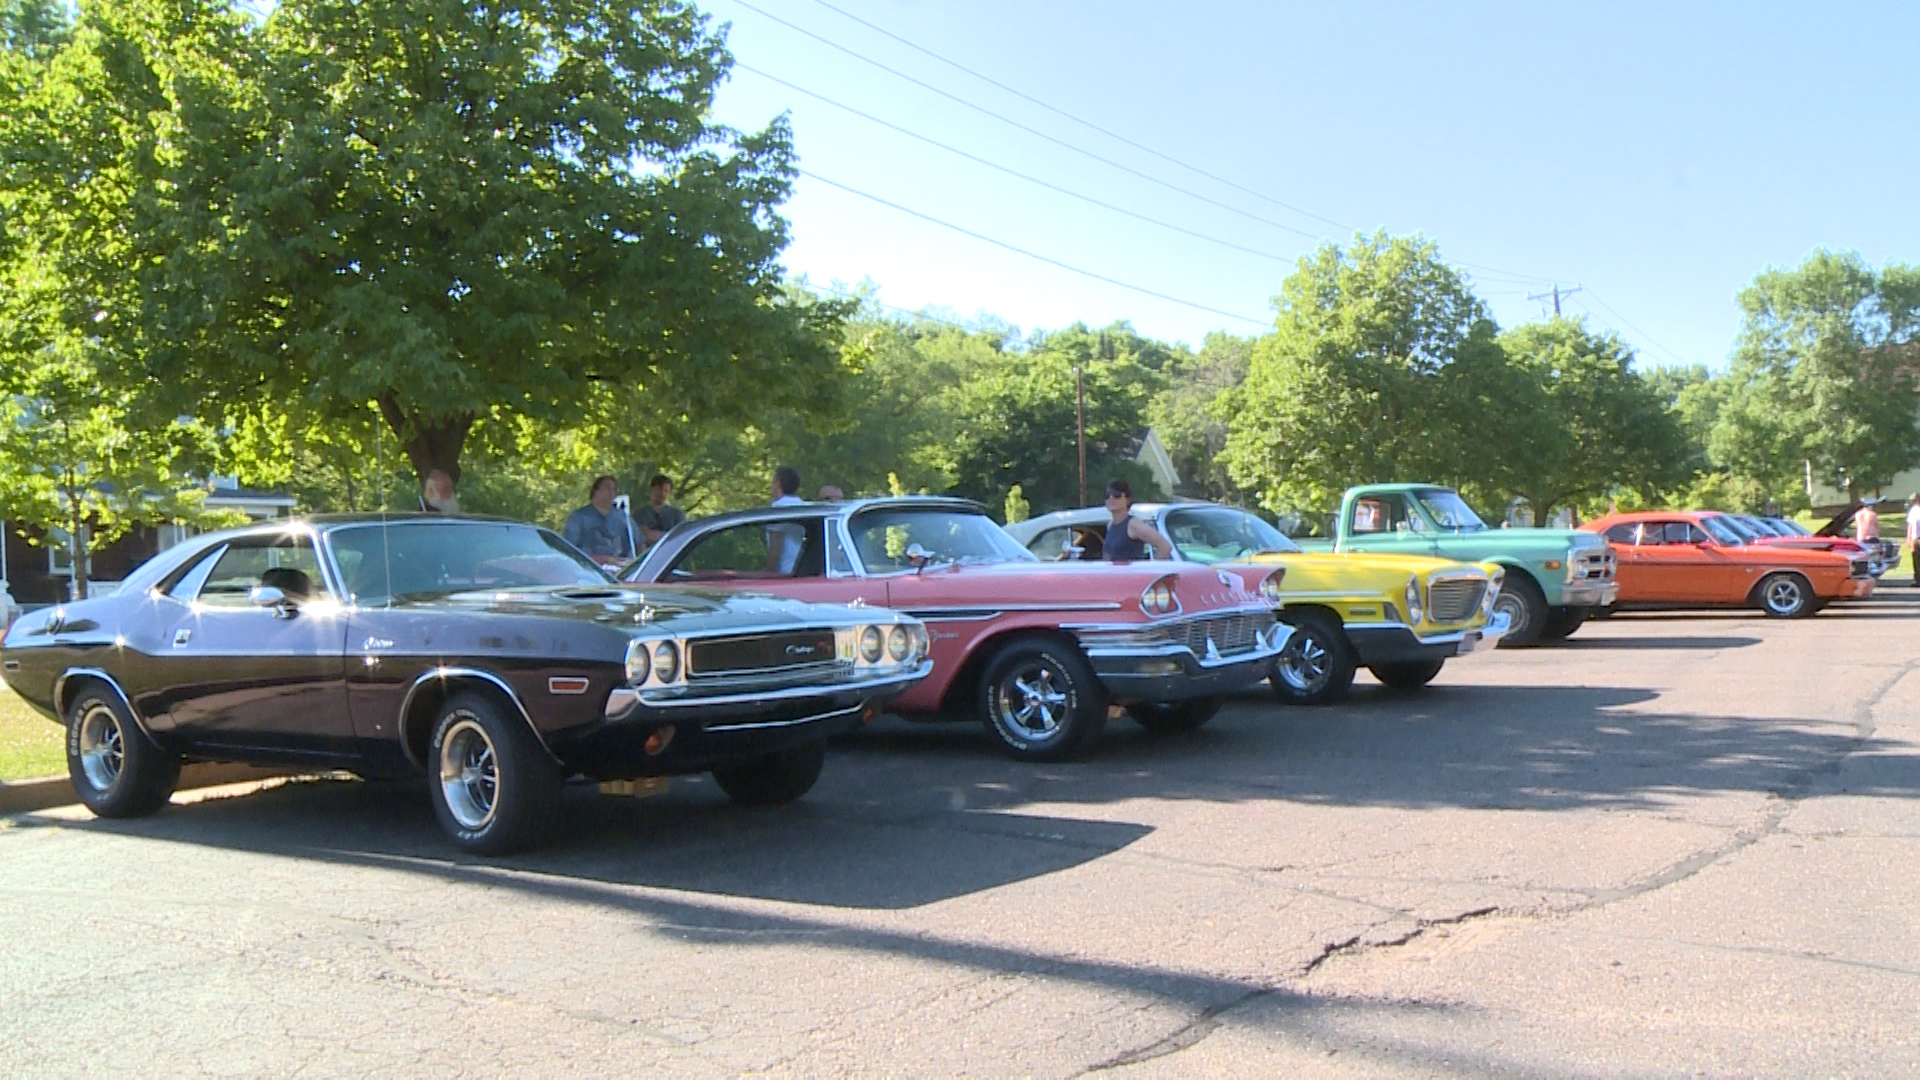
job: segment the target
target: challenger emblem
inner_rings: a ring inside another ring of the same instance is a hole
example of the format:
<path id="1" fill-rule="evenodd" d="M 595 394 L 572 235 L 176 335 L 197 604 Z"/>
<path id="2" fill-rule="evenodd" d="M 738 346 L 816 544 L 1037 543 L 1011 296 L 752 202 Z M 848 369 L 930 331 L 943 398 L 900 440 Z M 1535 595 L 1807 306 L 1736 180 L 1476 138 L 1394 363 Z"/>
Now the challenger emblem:
<path id="1" fill-rule="evenodd" d="M 795 656 L 810 656 L 816 651 L 816 647 L 809 645 L 790 644 L 786 646 L 785 650 L 788 655 Z"/>

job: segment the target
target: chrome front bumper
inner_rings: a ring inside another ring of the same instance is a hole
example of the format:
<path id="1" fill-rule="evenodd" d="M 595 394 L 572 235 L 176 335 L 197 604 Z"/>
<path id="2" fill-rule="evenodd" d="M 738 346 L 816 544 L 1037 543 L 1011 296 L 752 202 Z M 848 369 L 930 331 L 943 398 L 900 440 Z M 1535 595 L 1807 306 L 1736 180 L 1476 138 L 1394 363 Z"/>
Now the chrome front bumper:
<path id="1" fill-rule="evenodd" d="M 1344 628 L 1362 666 L 1421 661 L 1439 660 L 1494 649 L 1510 630 L 1510 616 L 1499 612 L 1484 627 L 1422 636 L 1413 627 L 1402 623 L 1347 624 Z"/>
<path id="2" fill-rule="evenodd" d="M 1617 597 L 1619 589 L 1618 580 L 1603 582 L 1585 582 L 1566 585 L 1562 588 L 1559 606 L 1603 606 L 1613 603 Z"/>
<path id="3" fill-rule="evenodd" d="M 1096 675 L 1115 701 L 1169 702 L 1216 695 L 1257 683 L 1269 675 L 1273 664 L 1294 631 L 1290 625 L 1276 623 L 1258 633 L 1254 647 L 1226 655 L 1211 651 L 1202 656 L 1184 644 L 1125 641 L 1142 628 L 1134 627 L 1112 633 L 1082 632 L 1079 639 Z M 1122 640 L 1101 641 L 1103 636 Z"/>

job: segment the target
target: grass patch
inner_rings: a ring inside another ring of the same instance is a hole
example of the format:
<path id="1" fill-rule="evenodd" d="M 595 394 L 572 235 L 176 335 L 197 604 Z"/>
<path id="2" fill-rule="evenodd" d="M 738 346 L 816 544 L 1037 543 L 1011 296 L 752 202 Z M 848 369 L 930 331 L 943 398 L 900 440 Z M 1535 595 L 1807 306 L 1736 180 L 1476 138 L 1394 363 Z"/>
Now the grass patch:
<path id="1" fill-rule="evenodd" d="M 0 683 L 0 780 L 10 781 L 66 774 L 63 729 L 31 708 L 9 688 Z"/>

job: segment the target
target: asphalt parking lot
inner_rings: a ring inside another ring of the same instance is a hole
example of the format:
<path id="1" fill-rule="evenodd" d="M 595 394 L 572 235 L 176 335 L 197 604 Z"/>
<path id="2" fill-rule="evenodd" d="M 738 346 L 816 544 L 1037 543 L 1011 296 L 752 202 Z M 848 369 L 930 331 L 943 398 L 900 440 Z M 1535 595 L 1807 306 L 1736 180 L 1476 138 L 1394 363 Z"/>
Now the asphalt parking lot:
<path id="1" fill-rule="evenodd" d="M 544 854 L 492 864 L 451 857 L 415 787 L 322 780 L 227 792 L 133 823 L 99 823 L 70 808 L 0 820 L 0 1074 L 257 1073 L 1085 1074 L 1916 1074 L 1920 1054 L 1920 592 L 1887 588 L 1877 599 L 1792 623 L 1747 616 L 1630 616 L 1589 625 L 1564 648 L 1463 658 L 1425 694 L 1393 697 L 1363 676 L 1350 705 L 1287 710 L 1252 692 L 1193 737 L 1156 741 L 1120 719 L 1088 762 L 1035 768 L 1001 759 L 976 729 L 882 723 L 838 746 L 819 787 L 801 804 L 769 812 L 733 809 L 708 781 L 640 801 L 574 792 L 563 842 Z"/>

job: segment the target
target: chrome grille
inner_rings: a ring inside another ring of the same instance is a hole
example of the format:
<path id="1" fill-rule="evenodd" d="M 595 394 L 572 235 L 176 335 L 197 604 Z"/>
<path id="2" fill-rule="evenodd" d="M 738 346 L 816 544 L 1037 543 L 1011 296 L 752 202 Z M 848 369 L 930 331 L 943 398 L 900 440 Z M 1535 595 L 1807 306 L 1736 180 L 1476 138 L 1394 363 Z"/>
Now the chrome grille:
<path id="1" fill-rule="evenodd" d="M 1485 594 L 1488 582 L 1483 578 L 1445 578 L 1432 581 L 1428 588 L 1428 611 L 1430 620 L 1436 623 L 1454 623 L 1469 620 L 1478 608 Z"/>
<path id="2" fill-rule="evenodd" d="M 1274 625 L 1274 616 L 1269 612 L 1197 618 L 1163 626 L 1162 630 L 1171 640 L 1188 648 L 1198 657 L 1208 656 L 1208 643 L 1210 639 L 1219 655 L 1228 656 L 1255 650 L 1257 635 Z"/>
<path id="3" fill-rule="evenodd" d="M 827 629 L 809 630 L 692 640 L 687 647 L 687 673 L 689 679 L 713 678 L 737 675 L 836 669 L 839 665 L 834 631 Z"/>
<path id="4" fill-rule="evenodd" d="M 1616 571 L 1616 559 L 1610 547 L 1577 551 L 1571 558 L 1569 583 L 1613 581 Z"/>

